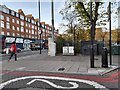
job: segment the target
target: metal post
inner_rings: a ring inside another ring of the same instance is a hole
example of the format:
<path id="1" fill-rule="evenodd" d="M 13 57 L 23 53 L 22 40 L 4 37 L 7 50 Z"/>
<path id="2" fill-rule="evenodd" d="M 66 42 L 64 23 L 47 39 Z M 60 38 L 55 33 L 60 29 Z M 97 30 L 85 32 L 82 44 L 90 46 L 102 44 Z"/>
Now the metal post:
<path id="1" fill-rule="evenodd" d="M 41 17 L 40 17 L 40 0 L 39 0 L 38 5 L 39 6 L 39 22 L 38 23 L 40 23 L 41 20 Z M 40 33 L 40 54 L 41 54 L 41 33 Z M 39 27 L 41 26 L 41 24 L 39 24 Z M 41 31 L 40 31 L 41 32 Z"/>
<path id="2" fill-rule="evenodd" d="M 109 28 L 110 32 L 109 33 L 109 51 L 110 61 L 110 65 L 112 65 L 112 61 L 111 50 L 111 2 L 109 2 Z"/>
<path id="3" fill-rule="evenodd" d="M 74 55 L 76 55 L 76 51 L 75 44 L 75 29 L 76 25 L 74 28 Z"/>
<path id="4" fill-rule="evenodd" d="M 54 43 L 54 5 L 53 0 L 51 0 L 51 7 L 52 19 L 52 40 Z"/>
<path id="5" fill-rule="evenodd" d="M 92 2 L 90 2 L 90 15 L 91 27 L 91 33 L 90 31 L 91 37 L 91 43 L 90 56 L 90 67 L 93 68 L 94 68 L 94 55 L 93 42 L 94 41 L 93 37 L 94 33 L 93 28 L 92 15 Z"/>
<path id="6" fill-rule="evenodd" d="M 41 33 L 40 36 L 40 54 L 42 54 L 41 49 Z"/>

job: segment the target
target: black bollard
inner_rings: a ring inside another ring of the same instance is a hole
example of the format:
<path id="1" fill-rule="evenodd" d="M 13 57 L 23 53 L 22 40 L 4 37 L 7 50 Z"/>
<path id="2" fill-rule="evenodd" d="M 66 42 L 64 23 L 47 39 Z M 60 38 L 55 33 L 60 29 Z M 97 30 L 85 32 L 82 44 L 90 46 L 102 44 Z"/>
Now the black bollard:
<path id="1" fill-rule="evenodd" d="M 104 68 L 108 68 L 108 51 L 106 47 L 103 47 L 102 58 L 102 67 Z"/>

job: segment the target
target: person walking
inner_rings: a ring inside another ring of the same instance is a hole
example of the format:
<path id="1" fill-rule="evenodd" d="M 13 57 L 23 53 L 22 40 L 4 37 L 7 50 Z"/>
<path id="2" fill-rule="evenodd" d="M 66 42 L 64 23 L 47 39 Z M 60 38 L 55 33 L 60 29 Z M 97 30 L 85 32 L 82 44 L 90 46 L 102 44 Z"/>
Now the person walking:
<path id="1" fill-rule="evenodd" d="M 13 56 L 14 54 L 15 58 L 15 61 L 17 61 L 17 56 L 16 52 L 17 52 L 16 42 L 14 41 L 10 47 L 10 50 L 11 54 L 8 61 L 8 63 Z"/>

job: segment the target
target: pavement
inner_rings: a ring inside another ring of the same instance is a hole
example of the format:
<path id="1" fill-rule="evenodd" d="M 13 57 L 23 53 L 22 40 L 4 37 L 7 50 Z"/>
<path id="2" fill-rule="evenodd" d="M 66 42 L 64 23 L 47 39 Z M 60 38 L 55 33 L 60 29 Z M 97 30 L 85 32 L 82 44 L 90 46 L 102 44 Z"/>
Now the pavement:
<path id="1" fill-rule="evenodd" d="M 2 70 L 15 71 L 32 71 L 47 72 L 60 73 L 75 74 L 79 74 L 96 75 L 103 75 L 119 68 L 120 67 L 118 61 L 118 60 L 120 56 L 116 55 L 112 56 L 113 63 L 112 65 L 108 65 L 108 68 L 102 68 L 101 65 L 101 56 L 95 56 L 95 60 L 94 63 L 95 67 L 93 68 L 90 67 L 90 56 L 84 55 L 79 54 L 75 56 L 65 56 L 61 55 L 53 56 L 49 56 L 47 52 L 44 52 L 46 53 L 32 55 L 28 56 L 23 56 L 25 57 L 18 58 L 18 61 L 11 60 L 9 63 L 7 60 L 2 61 L 1 68 L 2 66 Z M 109 62 L 109 57 L 108 60 Z"/>

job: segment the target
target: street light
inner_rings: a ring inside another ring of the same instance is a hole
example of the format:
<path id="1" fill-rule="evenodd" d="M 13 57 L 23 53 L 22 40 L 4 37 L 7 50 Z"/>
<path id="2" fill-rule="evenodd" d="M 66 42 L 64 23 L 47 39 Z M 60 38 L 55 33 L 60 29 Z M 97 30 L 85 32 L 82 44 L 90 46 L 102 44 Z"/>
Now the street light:
<path id="1" fill-rule="evenodd" d="M 52 40 L 54 43 L 54 5 L 53 0 L 51 0 L 51 8 L 52 20 Z"/>
<path id="2" fill-rule="evenodd" d="M 38 22 L 39 24 L 40 22 L 39 27 L 41 27 L 41 23 L 40 23 L 41 19 L 40 14 L 40 0 L 39 0 L 38 4 L 39 8 L 38 6 L 39 10 L 39 22 Z M 39 30 L 40 40 L 40 55 L 41 53 L 41 38 L 42 30 Z"/>
<path id="3" fill-rule="evenodd" d="M 110 61 L 110 65 L 112 65 L 112 61 L 111 48 L 111 2 L 109 2 L 108 9 L 109 20 L 108 18 L 109 22 L 109 32 L 110 30 L 109 35 L 109 51 Z"/>
<path id="4" fill-rule="evenodd" d="M 40 40 L 40 55 L 41 53 L 41 40 L 42 30 L 39 30 Z"/>

